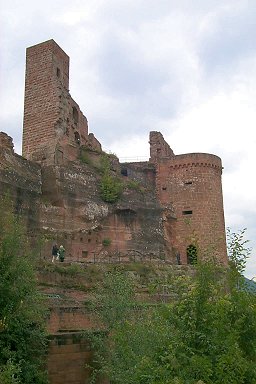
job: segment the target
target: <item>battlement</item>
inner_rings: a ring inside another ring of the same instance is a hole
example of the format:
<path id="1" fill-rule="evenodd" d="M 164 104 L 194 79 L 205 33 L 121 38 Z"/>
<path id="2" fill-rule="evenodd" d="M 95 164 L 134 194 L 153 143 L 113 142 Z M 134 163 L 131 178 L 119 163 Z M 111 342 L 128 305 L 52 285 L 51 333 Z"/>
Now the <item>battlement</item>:
<path id="1" fill-rule="evenodd" d="M 211 167 L 216 168 L 222 171 L 222 164 L 221 160 L 218 156 L 210 154 L 204 153 L 188 153 L 190 154 L 185 154 L 177 155 L 171 158 L 171 162 L 169 162 L 169 164 L 170 168 L 174 168 L 201 167 Z"/>

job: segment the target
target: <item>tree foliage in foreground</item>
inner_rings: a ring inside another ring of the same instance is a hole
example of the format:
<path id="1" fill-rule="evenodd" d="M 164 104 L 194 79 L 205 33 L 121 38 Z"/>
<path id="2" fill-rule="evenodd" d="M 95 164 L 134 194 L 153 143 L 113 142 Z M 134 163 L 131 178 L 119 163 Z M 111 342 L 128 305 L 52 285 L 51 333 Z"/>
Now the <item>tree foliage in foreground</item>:
<path id="1" fill-rule="evenodd" d="M 0 319 L 0 384 L 42 384 L 47 382 L 42 363 L 45 356 L 46 341 L 45 326 L 45 320 L 46 308 L 42 302 L 42 298 L 37 290 L 35 271 L 33 264 L 33 258 L 28 250 L 26 238 L 23 232 L 22 225 L 17 216 L 6 213 L 6 200 L 4 210 L 1 204 L 0 211 Z"/>
<path id="2" fill-rule="evenodd" d="M 229 251 L 232 255 L 230 267 L 225 274 L 220 267 L 210 262 L 196 266 L 196 275 L 192 278 L 173 278 L 168 282 L 175 297 L 171 304 L 141 306 L 136 304 L 133 283 L 124 273 L 116 272 L 106 276 L 104 288 L 97 297 L 95 309 L 108 335 L 98 334 L 92 338 L 96 350 L 93 382 L 98 374 L 108 377 L 113 384 L 245 384 L 256 384 L 256 296 L 242 288 L 242 274 L 248 253 L 243 242 L 243 232 L 238 235 L 230 233 L 231 241 Z"/>

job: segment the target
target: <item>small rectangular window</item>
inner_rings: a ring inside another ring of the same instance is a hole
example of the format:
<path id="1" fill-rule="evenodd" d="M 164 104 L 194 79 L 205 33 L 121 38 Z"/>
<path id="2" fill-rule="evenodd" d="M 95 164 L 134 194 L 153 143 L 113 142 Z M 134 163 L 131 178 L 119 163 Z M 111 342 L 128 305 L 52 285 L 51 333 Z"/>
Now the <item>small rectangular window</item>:
<path id="1" fill-rule="evenodd" d="M 59 79 L 60 75 L 60 70 L 61 69 L 57 68 L 57 76 Z"/>
<path id="2" fill-rule="evenodd" d="M 87 258 L 88 256 L 88 251 L 82 251 L 82 256 L 83 258 Z"/>
<path id="3" fill-rule="evenodd" d="M 194 212 L 191 210 L 186 210 L 181 213 L 184 215 L 190 215 Z"/>
<path id="4" fill-rule="evenodd" d="M 192 183 L 192 181 L 188 181 L 183 183 L 186 185 L 191 185 Z"/>

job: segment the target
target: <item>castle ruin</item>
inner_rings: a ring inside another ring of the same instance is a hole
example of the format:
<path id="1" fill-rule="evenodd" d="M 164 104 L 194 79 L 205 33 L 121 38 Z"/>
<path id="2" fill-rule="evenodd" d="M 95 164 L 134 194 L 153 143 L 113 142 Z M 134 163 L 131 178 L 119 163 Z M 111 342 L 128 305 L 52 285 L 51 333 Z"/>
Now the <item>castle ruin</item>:
<path id="1" fill-rule="evenodd" d="M 69 93 L 69 57 L 52 39 L 34 46 L 27 48 L 22 156 L 14 154 L 12 140 L 6 133 L 0 132 L 0 196 L 9 193 L 14 204 L 15 212 L 23 216 L 29 236 L 34 243 L 40 236 L 44 239 L 40 251 L 40 256 L 43 260 L 50 261 L 52 244 L 55 240 L 66 248 L 66 258 L 67 262 L 92 263 L 103 262 L 109 260 L 121 262 L 142 261 L 159 261 L 174 265 L 187 265 L 211 257 L 223 265 L 227 264 L 222 188 L 222 163 L 218 156 L 202 153 L 193 153 L 176 155 L 165 140 L 160 132 L 150 132 L 150 159 L 145 162 L 120 163 L 117 157 L 103 153 L 100 142 L 88 130 L 87 119 Z M 102 158 L 108 161 L 108 173 L 122 185 L 122 192 L 115 202 L 105 202 L 101 195 L 102 167 Z M 58 331 L 58 327 L 49 327 L 53 335 Z"/>

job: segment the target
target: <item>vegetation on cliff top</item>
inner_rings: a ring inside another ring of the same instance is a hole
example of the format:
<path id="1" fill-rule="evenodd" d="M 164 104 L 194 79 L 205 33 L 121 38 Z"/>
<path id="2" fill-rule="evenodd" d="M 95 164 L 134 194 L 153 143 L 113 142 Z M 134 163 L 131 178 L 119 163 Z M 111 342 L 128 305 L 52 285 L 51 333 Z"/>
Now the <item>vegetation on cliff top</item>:
<path id="1" fill-rule="evenodd" d="M 117 202 L 121 195 L 122 194 L 123 186 L 119 178 L 111 172 L 111 165 L 110 156 L 106 155 L 105 155 L 101 157 L 101 162 L 102 176 L 100 184 L 100 191 L 101 197 L 105 202 L 109 203 L 113 203 Z"/>

